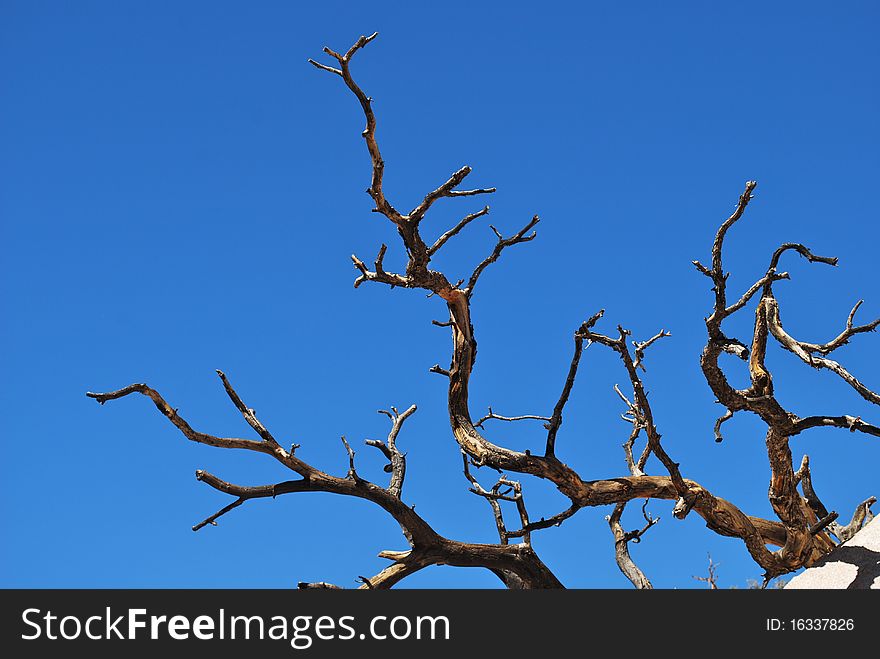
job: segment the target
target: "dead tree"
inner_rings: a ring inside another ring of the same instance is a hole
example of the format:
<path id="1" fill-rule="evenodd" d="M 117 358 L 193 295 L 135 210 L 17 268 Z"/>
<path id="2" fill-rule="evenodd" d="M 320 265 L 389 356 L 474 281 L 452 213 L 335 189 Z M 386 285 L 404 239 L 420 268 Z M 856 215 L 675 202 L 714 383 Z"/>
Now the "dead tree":
<path id="1" fill-rule="evenodd" d="M 444 245 L 490 211 L 488 205 L 463 217 L 457 224 L 431 242 L 422 236 L 422 220 L 440 199 L 481 196 L 495 192 L 494 188 L 460 189 L 472 168 L 463 166 L 407 213 L 391 203 L 383 186 L 384 163 L 377 139 L 377 122 L 371 99 L 351 76 L 351 60 L 378 35 L 361 36 L 344 54 L 324 47 L 335 66 L 309 60 L 317 69 L 338 77 L 358 100 L 367 122 L 362 134 L 373 166 L 368 192 L 378 212 L 396 227 L 408 260 L 402 273 L 385 270 L 386 244 L 381 245 L 371 267 L 354 254 L 351 258 L 357 273 L 354 286 L 371 283 L 425 291 L 446 306 L 448 320 L 432 322 L 451 331 L 452 351 L 449 367 L 433 366 L 431 371 L 448 379 L 448 408 L 451 432 L 463 455 L 463 472 L 474 493 L 488 501 L 498 532 L 498 544 L 469 543 L 440 536 L 402 497 L 407 459 L 396 443 L 405 421 L 417 408 L 383 411 L 392 424 L 386 441 L 367 441 L 387 458 L 388 486 L 371 482 L 357 472 L 354 451 L 343 436 L 342 443 L 350 464 L 345 476 L 330 475 L 296 457 L 296 446 L 282 447 L 238 395 L 223 372 L 217 371 L 228 396 L 260 439 L 222 438 L 194 430 L 154 388 L 136 383 L 114 392 L 86 394 L 102 404 L 135 393 L 147 396 L 188 440 L 217 447 L 255 451 L 275 459 L 299 476 L 293 480 L 258 486 L 238 486 L 200 469 L 195 478 L 235 499 L 231 503 L 192 528 L 198 530 L 252 499 L 315 491 L 367 499 L 399 523 L 410 549 L 380 552 L 391 564 L 374 577 L 361 577 L 362 588 L 388 588 L 424 567 L 437 564 L 487 568 L 511 588 L 560 588 L 562 584 L 531 547 L 531 535 L 561 524 L 585 507 L 614 506 L 608 518 L 618 566 L 636 587 L 651 588 L 650 582 L 629 556 L 629 543 L 638 541 L 657 521 L 644 508 L 651 499 L 674 500 L 673 516 L 682 519 L 695 512 L 713 532 L 740 539 L 753 560 L 763 569 L 765 581 L 811 564 L 854 533 L 871 515 L 872 497 L 860 504 L 848 526 L 837 524 L 838 513 L 827 511 L 813 488 L 807 456 L 795 471 L 789 441 L 796 435 L 823 425 L 880 437 L 880 428 L 851 415 L 824 414 L 801 417 L 781 406 L 764 358 L 769 337 L 813 368 L 832 371 L 869 402 L 880 405 L 880 397 L 828 355 L 858 334 L 876 330 L 880 319 L 861 326 L 853 322 L 861 301 L 855 305 L 839 335 L 822 345 L 800 341 L 784 330 L 773 285 L 790 277 L 778 267 L 786 252 L 795 252 L 812 263 L 835 266 L 838 259 L 816 255 L 804 245 L 786 242 L 771 255 L 766 271 L 744 293 L 730 301 L 722 261 L 725 236 L 745 213 L 757 183 L 747 182 L 732 214 L 722 223 L 712 244 L 710 266 L 694 260 L 695 268 L 711 281 L 715 299 L 706 323 L 707 341 L 699 362 L 708 385 L 726 410 L 713 427 L 716 441 L 722 441 L 721 425 L 739 411 L 754 414 L 766 425 L 766 447 L 771 473 L 769 499 L 777 520 L 754 517 L 682 474 L 680 464 L 665 451 L 641 374 L 647 348 L 670 334 L 663 330 L 644 341 L 633 340 L 620 324 L 613 333 L 599 333 L 600 309 L 572 333 L 572 359 L 557 402 L 550 415 L 501 416 L 492 412 L 473 422 L 467 392 L 478 348 L 470 303 L 482 274 L 510 248 L 536 238 L 537 215 L 509 237 L 492 227 L 498 242 L 467 278 L 454 282 L 432 267 L 432 259 Z M 623 447 L 629 473 L 611 478 L 590 479 L 560 460 L 557 438 L 584 348 L 595 343 L 616 353 L 629 382 L 629 396 L 618 388 L 630 434 Z M 509 474 L 524 474 L 552 482 L 569 504 L 554 516 L 531 520 L 521 485 Z M 538 450 L 519 452 L 505 447 L 498 431 L 489 438 L 484 425 L 493 420 L 512 422 L 528 419 L 543 420 L 545 431 Z M 748 343 L 726 335 L 722 327 L 725 320 L 745 308 L 756 298 L 754 333 Z M 722 353 L 731 353 L 746 363 L 752 384 L 746 389 L 734 389 L 718 362 Z M 644 528 L 627 532 L 621 525 L 622 512 L 632 500 L 643 500 Z M 490 488 L 481 485 L 471 468 L 489 467 L 502 475 Z M 513 529 L 506 522 L 502 505 L 515 508 L 518 519 Z M 659 462 L 658 474 L 648 474 L 645 467 L 652 456 Z M 633 450 L 641 437 L 645 443 L 637 459 Z M 335 588 L 322 581 L 300 587 Z"/>

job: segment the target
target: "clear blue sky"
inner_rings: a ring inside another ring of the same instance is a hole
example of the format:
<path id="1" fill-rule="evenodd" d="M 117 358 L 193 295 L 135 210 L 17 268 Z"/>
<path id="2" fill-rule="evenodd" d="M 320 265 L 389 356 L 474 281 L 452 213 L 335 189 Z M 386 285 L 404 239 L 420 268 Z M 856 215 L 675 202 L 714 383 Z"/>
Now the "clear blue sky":
<path id="1" fill-rule="evenodd" d="M 836 269 L 785 257 L 792 279 L 777 286 L 786 328 L 806 341 L 835 336 L 857 298 L 863 321 L 879 316 L 876 190 L 879 171 L 878 10 L 875 3 L 641 2 L 444 3 L 4 2 L 0 8 L 0 312 L 2 422 L 0 585 L 31 587 L 290 587 L 300 580 L 326 580 L 349 586 L 386 565 L 375 553 L 406 545 L 395 524 L 368 503 L 325 495 L 297 495 L 250 503 L 196 534 L 189 527 L 231 500 L 194 479 L 196 468 L 245 485 L 289 478 L 271 459 L 187 443 L 144 397 L 132 397 L 100 407 L 83 394 L 147 381 L 198 429 L 238 437 L 250 431 L 225 396 L 213 369 L 221 368 L 278 438 L 303 444 L 299 454 L 321 469 L 342 475 L 348 465 L 339 440 L 383 437 L 388 423 L 375 409 L 420 405 L 399 440 L 410 461 L 404 497 L 442 533 L 461 540 L 494 541 L 494 525 L 485 502 L 468 493 L 445 410 L 445 381 L 426 369 L 449 361 L 449 333 L 429 323 L 445 314 L 443 303 L 417 292 L 366 286 L 354 291 L 350 253 L 372 260 L 380 242 L 389 242 L 388 267 L 403 263 L 395 232 L 370 209 L 361 109 L 339 80 L 306 64 L 326 44 L 344 50 L 362 33 L 381 32 L 353 64 L 356 76 L 375 102 L 391 200 L 407 209 L 464 163 L 474 167 L 473 186 L 496 186 L 490 222 L 509 233 L 540 213 L 538 240 L 507 252 L 483 277 L 472 308 L 480 350 L 472 385 L 472 413 L 550 414 L 568 368 L 573 330 L 598 308 L 607 308 L 605 330 L 622 323 L 643 339 L 664 327 L 674 335 L 649 351 L 646 379 L 666 449 L 689 476 L 753 514 L 771 516 L 762 425 L 739 414 L 718 446 L 711 437 L 718 410 L 697 366 L 712 294 L 690 260 L 707 259 L 713 234 L 751 177 L 759 181 L 755 200 L 727 242 L 731 290 L 741 290 L 760 276 L 775 245 L 794 240 L 841 259 Z M 625 474 L 620 445 L 628 435 L 612 385 L 626 382 L 618 360 L 597 345 L 587 350 L 557 445 L 559 454 L 589 479 Z M 696 515 L 677 522 L 665 501 L 649 505 L 662 519 L 632 554 L 659 587 L 696 587 L 711 552 L 723 586 L 742 585 L 760 573 L 739 541 L 713 535 Z M 809 452 L 820 497 L 847 520 L 856 502 L 879 492 L 877 439 L 837 430 L 815 430 L 792 441 L 796 461 Z M 585 509 L 562 527 L 537 534 L 535 547 L 566 586 L 629 587 L 615 565 L 605 509 Z M 775 348 L 769 357 L 781 401 L 797 413 L 861 414 L 876 423 L 880 415 L 840 382 Z M 494 243 L 481 220 L 453 242 L 438 263 L 453 281 L 468 274 Z M 877 335 L 867 335 L 836 353 L 869 386 L 880 387 Z M 497 586 L 485 571 L 432 567 L 404 582 L 408 586 Z M 480 198 L 438 202 L 423 228 L 432 238 L 484 203 Z M 519 449 L 544 446 L 540 425 L 490 426 L 492 439 Z M 547 483 L 524 481 L 532 517 L 557 513 L 567 503 Z M 385 478 L 377 451 L 359 448 L 359 470 L 376 481 Z M 751 310 L 729 328 L 743 338 L 750 330 Z M 731 380 L 744 385 L 745 370 L 730 361 Z M 625 526 L 641 522 L 634 505 Z"/>

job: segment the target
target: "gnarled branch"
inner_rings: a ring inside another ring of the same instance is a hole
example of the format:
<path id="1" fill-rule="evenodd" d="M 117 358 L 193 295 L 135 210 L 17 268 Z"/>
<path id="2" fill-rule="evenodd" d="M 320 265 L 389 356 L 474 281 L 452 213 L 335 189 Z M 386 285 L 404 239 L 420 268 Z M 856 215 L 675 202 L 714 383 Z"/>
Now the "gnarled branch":
<path id="1" fill-rule="evenodd" d="M 538 216 L 509 238 L 490 225 L 498 240 L 490 254 L 476 266 L 466 284 L 431 268 L 432 256 L 471 222 L 489 212 L 488 207 L 466 216 L 429 246 L 419 233 L 422 220 L 440 198 L 490 194 L 495 188 L 458 189 L 472 169 L 463 166 L 404 216 L 389 202 L 384 189 L 384 163 L 376 137 L 377 122 L 371 99 L 354 80 L 349 67 L 353 56 L 374 39 L 377 33 L 359 38 L 344 54 L 325 48 L 336 67 L 309 60 L 317 69 L 341 77 L 362 108 L 366 122 L 363 134 L 370 157 L 372 173 L 369 192 L 377 211 L 395 225 L 408 261 L 400 273 L 389 272 L 383 264 L 389 246 L 381 244 L 371 270 L 357 255 L 351 257 L 358 274 L 355 287 L 366 281 L 422 290 L 446 303 L 449 321 L 434 323 L 450 329 L 453 346 L 449 369 L 433 366 L 431 371 L 447 377 L 450 428 L 463 454 L 465 475 L 474 492 L 489 502 L 499 535 L 499 544 L 466 543 L 442 537 L 401 498 L 407 463 L 396 442 L 403 421 L 417 409 L 383 411 L 392 423 L 387 440 L 365 440 L 389 460 L 384 470 L 392 475 L 387 489 L 362 478 L 355 469 L 355 452 L 343 436 L 350 467 L 344 477 L 328 475 L 286 451 L 239 397 L 224 374 L 218 371 L 228 396 L 260 439 L 224 438 L 196 431 L 152 388 L 140 383 L 110 393 L 87 394 L 101 404 L 136 393 L 149 397 L 164 416 L 189 440 L 217 447 L 244 449 L 266 454 L 299 475 L 300 479 L 253 487 L 234 485 L 200 469 L 196 478 L 236 499 L 193 528 L 216 524 L 217 519 L 250 500 L 309 490 L 358 497 L 379 506 L 400 524 L 410 549 L 380 552 L 391 564 L 373 577 L 359 577 L 362 588 L 387 588 L 430 564 L 488 568 L 510 587 L 562 587 L 530 545 L 531 532 L 559 525 L 585 507 L 615 505 L 609 519 L 619 566 L 638 587 L 650 587 L 650 582 L 632 561 L 627 548 L 658 521 L 645 511 L 650 498 L 674 501 L 673 516 L 683 518 L 694 510 L 714 533 L 740 538 L 768 578 L 808 565 L 833 545 L 825 531 L 843 537 L 868 519 L 872 498 L 859 505 L 848 527 L 841 527 L 815 496 L 808 467 L 793 471 L 789 438 L 813 426 L 841 427 L 877 436 L 880 429 L 855 417 L 810 416 L 802 419 L 784 409 L 775 397 L 771 375 L 764 362 L 767 339 L 770 335 L 813 367 L 830 368 L 873 404 L 880 398 L 827 356 L 857 334 L 875 330 L 880 321 L 857 326 L 853 322 L 861 301 L 853 308 L 840 335 L 825 344 L 798 342 L 783 331 L 772 285 L 790 276 L 777 270 L 782 255 L 793 250 L 810 261 L 836 265 L 836 258 L 817 256 L 800 243 L 785 243 L 773 253 L 767 271 L 732 304 L 727 302 L 727 277 L 721 257 L 726 233 L 740 220 L 752 198 L 756 183 L 748 180 L 733 212 L 717 230 L 711 252 L 711 268 L 695 260 L 695 267 L 713 282 L 714 306 L 706 322 L 708 338 L 700 363 L 708 384 L 726 411 L 715 424 L 715 439 L 721 441 L 721 424 L 743 409 L 758 415 L 767 424 L 766 443 L 771 472 L 770 501 L 779 522 L 753 517 L 682 474 L 681 468 L 663 446 L 642 376 L 646 349 L 668 333 L 664 330 L 644 341 L 627 341 L 630 333 L 618 325 L 616 337 L 598 333 L 595 327 L 603 312 L 596 313 L 574 333 L 574 353 L 562 391 L 550 417 L 529 415 L 505 417 L 492 413 L 472 423 L 468 390 L 477 350 L 470 303 L 479 277 L 509 247 L 535 239 Z M 615 387 L 628 409 L 622 417 L 632 427 L 624 448 L 629 475 L 589 480 L 556 457 L 556 440 L 586 343 L 598 343 L 617 352 L 632 387 L 632 400 Z M 548 518 L 530 522 L 520 483 L 503 474 L 488 490 L 470 473 L 470 466 L 487 466 L 505 474 L 529 474 L 552 482 L 568 501 L 568 508 Z M 509 421 L 531 419 L 546 421 L 547 436 L 543 455 L 511 450 L 481 434 L 484 422 L 490 419 Z M 758 296 L 751 346 L 723 333 L 722 322 Z M 751 387 L 740 391 L 730 385 L 717 360 L 724 351 L 748 361 Z M 627 502 L 642 498 L 646 527 L 626 533 L 620 521 Z M 508 530 L 501 509 L 502 502 L 515 504 L 521 528 Z M 668 475 L 647 476 L 645 467 L 650 455 L 656 456 Z M 638 460 L 634 459 L 634 444 L 643 431 L 647 441 Z M 307 588 L 337 588 L 325 582 L 302 583 Z"/>

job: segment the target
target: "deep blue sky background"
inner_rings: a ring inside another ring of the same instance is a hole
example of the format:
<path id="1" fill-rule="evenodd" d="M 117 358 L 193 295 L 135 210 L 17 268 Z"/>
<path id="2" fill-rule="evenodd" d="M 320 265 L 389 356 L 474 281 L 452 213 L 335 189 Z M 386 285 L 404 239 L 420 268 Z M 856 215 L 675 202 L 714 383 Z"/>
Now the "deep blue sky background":
<path id="1" fill-rule="evenodd" d="M 142 396 L 99 407 L 83 395 L 144 381 L 159 389 L 194 427 L 220 435 L 251 436 L 213 373 L 220 367 L 278 438 L 303 444 L 299 454 L 323 470 L 344 475 L 347 460 L 338 438 L 384 437 L 388 423 L 375 409 L 420 405 L 399 440 L 410 462 L 404 497 L 442 533 L 461 540 L 494 541 L 494 526 L 486 503 L 468 493 L 447 423 L 444 380 L 426 369 L 449 361 L 449 333 L 429 323 L 444 316 L 443 303 L 419 293 L 369 285 L 354 291 L 350 253 L 371 261 L 380 242 L 389 242 L 388 268 L 403 263 L 394 230 L 370 209 L 361 109 L 339 80 L 306 64 L 325 44 L 344 51 L 361 33 L 381 32 L 353 64 L 356 77 L 375 100 L 389 198 L 406 210 L 463 164 L 474 166 L 472 186 L 496 186 L 490 221 L 508 234 L 539 212 L 538 240 L 507 252 L 482 278 L 472 309 L 480 350 L 472 385 L 472 413 L 550 414 L 569 365 L 572 331 L 599 307 L 607 308 L 605 330 L 622 323 L 643 339 L 664 328 L 674 333 L 649 352 L 646 380 L 665 447 L 689 476 L 753 514 L 772 516 L 766 495 L 769 474 L 760 423 L 742 414 L 728 424 L 722 446 L 712 440 L 712 422 L 720 412 L 697 367 L 712 295 L 690 260 L 708 258 L 711 239 L 750 177 L 760 181 L 755 200 L 726 243 L 731 292 L 741 291 L 762 273 L 775 245 L 796 240 L 842 260 L 836 269 L 785 258 L 793 280 L 777 286 L 786 328 L 803 340 L 827 340 L 839 331 L 852 304 L 863 296 L 863 322 L 880 315 L 877 274 L 878 86 L 878 5 L 813 3 L 429 3 L 4 2 L 0 11 L 0 311 L 2 423 L 0 585 L 32 587 L 290 587 L 299 580 L 326 580 L 349 586 L 384 567 L 376 552 L 406 545 L 394 523 L 369 504 L 323 494 L 251 502 L 195 535 L 189 527 L 231 500 L 194 480 L 198 467 L 244 485 L 286 480 L 288 473 L 266 458 L 187 443 Z M 627 378 L 613 355 L 595 345 L 586 352 L 557 448 L 588 479 L 625 474 L 620 445 L 628 435 L 612 385 Z M 664 517 L 632 554 L 658 587 L 696 587 L 711 552 L 722 586 L 741 586 L 761 573 L 738 540 L 717 537 L 694 515 L 682 522 L 670 517 L 671 502 L 653 502 L 649 510 Z M 791 442 L 796 461 L 809 452 L 819 495 L 847 520 L 856 502 L 879 492 L 877 439 L 837 430 L 816 430 Z M 615 565 L 604 509 L 586 509 L 562 527 L 537 534 L 534 546 L 565 584 L 574 587 L 629 587 Z M 795 412 L 880 416 L 842 383 L 774 347 L 770 355 L 780 400 Z M 494 243 L 486 221 L 477 221 L 436 262 L 454 280 L 467 275 Z M 877 337 L 869 334 L 836 353 L 869 386 L 880 387 Z M 405 581 L 405 586 L 497 586 L 487 572 L 433 567 Z M 485 199 L 440 201 L 422 227 L 433 238 Z M 492 440 L 520 449 L 544 446 L 541 425 L 489 426 Z M 566 503 L 547 483 L 525 481 L 531 516 L 555 514 Z M 385 479 L 377 451 L 359 448 L 359 471 L 374 480 Z M 729 330 L 744 339 L 751 330 L 751 307 Z M 731 380 L 745 384 L 745 368 L 730 360 Z M 626 527 L 642 521 L 634 505 Z"/>

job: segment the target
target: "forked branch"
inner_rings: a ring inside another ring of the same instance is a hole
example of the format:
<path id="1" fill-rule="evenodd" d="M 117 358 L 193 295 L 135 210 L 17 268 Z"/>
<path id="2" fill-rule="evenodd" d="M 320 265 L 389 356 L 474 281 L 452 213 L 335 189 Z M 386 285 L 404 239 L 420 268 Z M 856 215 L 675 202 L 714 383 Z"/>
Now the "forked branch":
<path id="1" fill-rule="evenodd" d="M 504 238 L 496 228 L 490 225 L 498 240 L 491 254 L 482 261 L 476 268 L 470 277 L 464 289 L 468 297 L 472 296 L 474 289 L 479 278 L 483 271 L 500 257 L 504 249 L 511 246 L 533 240 L 537 235 L 536 230 L 529 234 L 527 233 L 539 222 L 539 218 L 536 214 L 533 219 L 515 234 L 508 238 Z"/>

